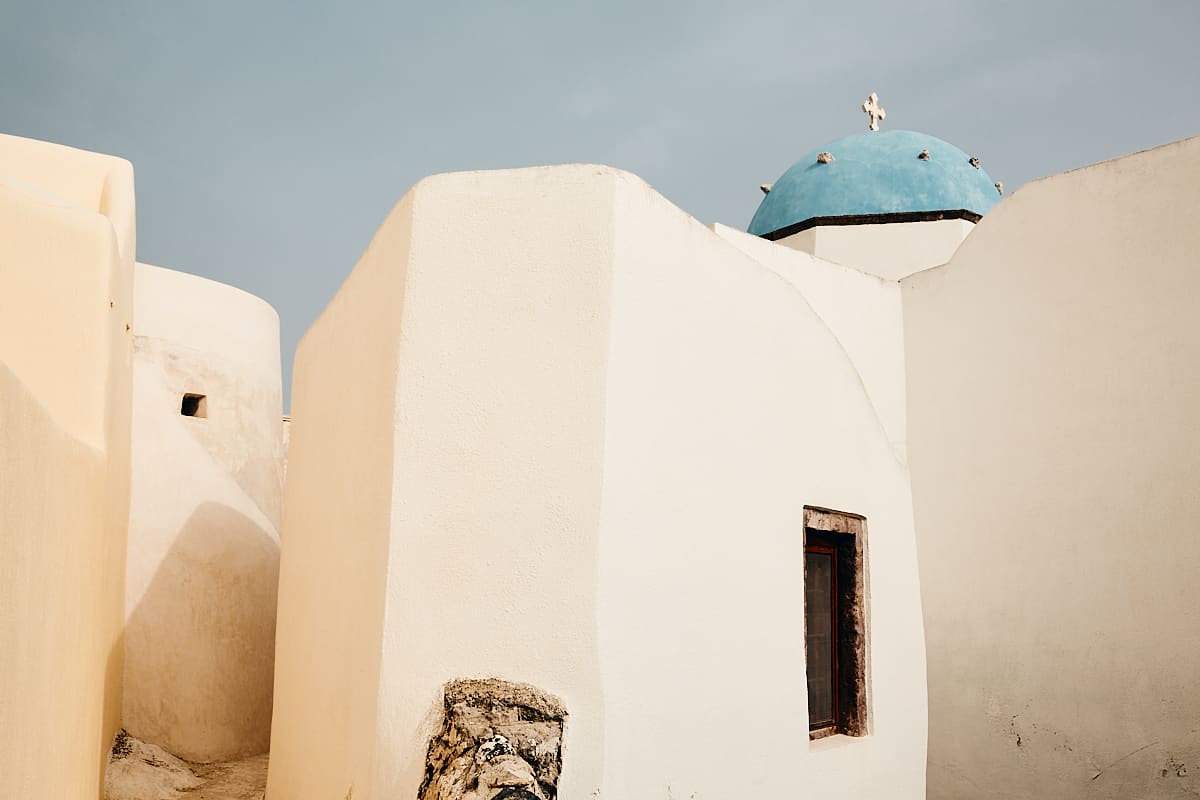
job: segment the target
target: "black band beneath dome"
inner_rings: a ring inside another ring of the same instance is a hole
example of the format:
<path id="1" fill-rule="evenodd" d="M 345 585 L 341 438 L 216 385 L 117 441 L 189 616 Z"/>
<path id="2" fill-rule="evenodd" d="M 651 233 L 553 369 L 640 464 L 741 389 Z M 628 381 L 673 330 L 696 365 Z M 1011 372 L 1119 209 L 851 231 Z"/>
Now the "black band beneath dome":
<path id="1" fill-rule="evenodd" d="M 950 210 L 923 211 L 812 217 L 803 221 L 789 225 L 771 232 L 759 236 L 771 241 L 782 239 L 816 226 L 839 226 L 901 223 L 961 219 L 976 223 L 982 218 L 981 214 L 964 209 Z"/>

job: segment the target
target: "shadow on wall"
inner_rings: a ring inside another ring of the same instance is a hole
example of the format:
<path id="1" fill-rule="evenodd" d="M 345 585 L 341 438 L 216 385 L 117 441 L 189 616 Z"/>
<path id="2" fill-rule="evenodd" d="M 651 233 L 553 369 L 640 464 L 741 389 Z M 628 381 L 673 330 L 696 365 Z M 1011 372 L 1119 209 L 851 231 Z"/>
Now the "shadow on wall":
<path id="1" fill-rule="evenodd" d="M 126 727 L 136 736 L 191 761 L 225 760 L 265 753 L 269 748 L 279 544 L 271 532 L 233 508 L 211 501 L 197 506 L 183 525 L 129 619 L 126 630 Z"/>

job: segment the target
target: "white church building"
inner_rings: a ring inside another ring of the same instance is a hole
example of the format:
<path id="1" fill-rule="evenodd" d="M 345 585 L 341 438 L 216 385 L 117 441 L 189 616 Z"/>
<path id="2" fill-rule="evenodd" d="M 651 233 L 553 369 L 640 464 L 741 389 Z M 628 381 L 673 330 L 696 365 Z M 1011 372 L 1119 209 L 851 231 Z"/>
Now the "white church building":
<path id="1" fill-rule="evenodd" d="M 1188 533 L 1200 507 L 1200 328 L 1196 321 L 1200 138 L 1037 181 L 1005 196 L 976 155 L 927 134 L 887 129 L 874 95 L 863 105 L 872 128 L 811 150 L 769 186 L 747 231 L 696 221 L 633 174 L 594 164 L 437 175 L 403 195 L 297 351 L 286 450 L 281 425 L 278 318 L 263 301 L 214 282 L 135 262 L 132 169 L 121 159 L 0 136 L 0 508 L 0 796 L 97 798 L 129 799 L 123 744 L 133 736 L 192 766 L 269 754 L 268 800 L 836 797 L 1185 797 L 1200 791 L 1195 665 L 1200 663 L 1200 543 Z"/>

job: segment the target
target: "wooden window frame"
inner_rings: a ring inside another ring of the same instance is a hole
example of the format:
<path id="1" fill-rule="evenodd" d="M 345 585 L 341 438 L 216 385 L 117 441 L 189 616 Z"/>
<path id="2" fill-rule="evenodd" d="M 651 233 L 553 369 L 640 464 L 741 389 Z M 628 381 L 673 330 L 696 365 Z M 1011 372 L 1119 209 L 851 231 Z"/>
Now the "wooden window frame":
<path id="1" fill-rule="evenodd" d="M 834 724 L 810 728 L 810 740 L 837 734 L 857 737 L 867 735 L 868 721 L 866 582 L 866 520 L 863 516 L 815 506 L 804 506 L 804 551 L 830 554 L 833 559 L 832 591 L 833 707 Z M 807 612 L 806 608 L 804 639 L 807 666 Z"/>

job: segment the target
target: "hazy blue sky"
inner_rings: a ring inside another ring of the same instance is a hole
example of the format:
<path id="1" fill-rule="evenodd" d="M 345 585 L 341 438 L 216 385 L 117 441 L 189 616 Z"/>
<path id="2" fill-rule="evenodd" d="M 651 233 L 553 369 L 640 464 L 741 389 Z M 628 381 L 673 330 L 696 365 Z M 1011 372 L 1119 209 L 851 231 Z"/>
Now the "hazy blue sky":
<path id="1" fill-rule="evenodd" d="M 0 130 L 126 157 L 136 166 L 139 259 L 234 284 L 267 299 L 280 311 L 286 386 L 295 344 L 346 276 L 389 209 L 411 184 L 426 175 L 445 171 L 585 161 L 629 168 L 696 217 L 744 228 L 762 196 L 757 185 L 775 180 L 796 158 L 816 146 L 866 126 L 858 104 L 874 90 L 889 113 L 884 126 L 931 132 L 982 158 L 985 168 L 1010 191 L 1028 180 L 1200 133 L 1199 1 L 1084 2 L 939 2 L 932 0 L 835 2 L 635 2 L 383 3 L 236 2 L 0 0 Z"/>

